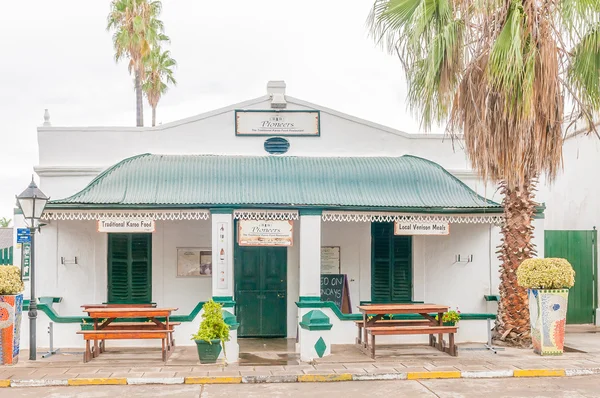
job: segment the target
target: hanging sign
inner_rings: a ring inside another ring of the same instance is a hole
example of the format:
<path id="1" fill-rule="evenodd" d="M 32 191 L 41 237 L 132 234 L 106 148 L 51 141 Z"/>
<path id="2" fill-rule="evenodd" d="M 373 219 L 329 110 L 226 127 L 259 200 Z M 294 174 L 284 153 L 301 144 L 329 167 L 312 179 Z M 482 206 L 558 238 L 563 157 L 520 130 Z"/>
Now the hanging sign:
<path id="1" fill-rule="evenodd" d="M 323 246 L 325 247 L 321 247 L 321 274 L 338 274 L 341 272 L 340 267 L 340 246 L 331 246 L 327 247 Z"/>
<path id="2" fill-rule="evenodd" d="M 316 110 L 287 111 L 283 110 L 279 111 L 259 110 L 236 110 L 235 114 L 236 136 L 320 136 L 320 112 Z"/>
<path id="3" fill-rule="evenodd" d="M 289 220 L 240 220 L 238 223 L 238 244 L 241 246 L 293 246 L 293 221 Z"/>
<path id="4" fill-rule="evenodd" d="M 440 222 L 436 223 L 432 222 L 402 222 L 396 221 L 394 224 L 394 235 L 449 235 L 449 223 Z"/>
<path id="5" fill-rule="evenodd" d="M 98 232 L 125 233 L 151 233 L 155 231 L 155 221 L 151 219 L 124 219 L 126 220 L 118 219 L 119 220 L 111 219 L 101 219 L 97 221 L 97 228 Z"/>
<path id="6" fill-rule="evenodd" d="M 228 285 L 227 277 L 228 259 L 228 244 L 229 228 L 229 224 L 224 222 L 218 222 L 217 225 L 217 232 L 218 236 L 217 243 L 217 275 L 218 279 L 217 284 L 217 288 L 222 289 L 227 289 Z"/>

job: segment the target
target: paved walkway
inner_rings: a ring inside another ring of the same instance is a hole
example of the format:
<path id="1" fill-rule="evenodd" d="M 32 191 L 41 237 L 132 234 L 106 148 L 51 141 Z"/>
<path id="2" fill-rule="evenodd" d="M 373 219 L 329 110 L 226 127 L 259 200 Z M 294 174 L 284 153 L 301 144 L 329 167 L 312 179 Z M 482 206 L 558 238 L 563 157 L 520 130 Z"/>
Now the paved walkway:
<path id="1" fill-rule="evenodd" d="M 530 350 L 507 348 L 493 353 L 480 344 L 459 345 L 459 357 L 452 357 L 426 346 L 393 346 L 378 348 L 378 358 L 372 360 L 352 345 L 334 346 L 332 355 L 318 360 L 313 363 L 300 363 L 296 354 L 288 351 L 292 345 L 282 340 L 243 342 L 240 364 L 199 365 L 195 347 L 177 347 L 166 365 L 160 359 L 160 349 L 136 348 L 122 349 L 109 347 L 106 353 L 86 364 L 82 363 L 82 352 L 70 350 L 33 362 L 28 361 L 28 352 L 21 352 L 21 362 L 14 366 L 0 368 L 0 384 L 15 386 L 45 384 L 60 385 L 73 384 L 136 384 L 159 383 L 183 384 L 323 381 L 404 379 L 548 376 L 571 376 L 591 374 L 600 374 L 600 333 L 577 333 L 567 335 L 568 352 L 558 357 L 539 357 Z"/>

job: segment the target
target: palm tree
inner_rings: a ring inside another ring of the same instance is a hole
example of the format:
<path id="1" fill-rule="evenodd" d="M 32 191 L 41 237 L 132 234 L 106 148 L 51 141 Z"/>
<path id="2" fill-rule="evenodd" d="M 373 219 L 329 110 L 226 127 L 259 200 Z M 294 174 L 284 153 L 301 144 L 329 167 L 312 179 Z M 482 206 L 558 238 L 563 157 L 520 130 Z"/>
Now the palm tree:
<path id="1" fill-rule="evenodd" d="M 12 220 L 5 217 L 1 217 L 3 218 L 0 218 L 0 228 L 8 228 Z"/>
<path id="2" fill-rule="evenodd" d="M 156 107 L 161 98 L 168 90 L 168 84 L 176 85 L 177 83 L 173 76 L 173 68 L 177 65 L 176 61 L 172 58 L 169 50 L 162 51 L 161 47 L 155 47 L 144 61 L 145 67 L 145 79 L 142 86 L 143 91 L 146 95 L 148 102 L 152 108 L 152 126 L 156 125 Z"/>
<path id="3" fill-rule="evenodd" d="M 162 6 L 161 1 L 153 0 L 112 0 L 110 12 L 108 16 L 107 30 L 113 30 L 113 43 L 115 51 L 115 58 L 117 62 L 126 56 L 129 60 L 128 69 L 135 77 L 136 105 L 136 123 L 138 127 L 143 126 L 143 111 L 142 82 L 144 78 L 144 67 L 143 60 L 150 52 L 152 47 L 169 38 L 163 34 L 163 24 L 158 18 L 161 12 Z"/>
<path id="4" fill-rule="evenodd" d="M 471 163 L 485 181 L 501 184 L 505 220 L 501 230 L 503 238 L 499 251 L 501 261 L 498 315 L 495 328 L 496 336 L 512 344 L 527 344 L 530 340 L 529 313 L 526 292 L 517 285 L 515 271 L 523 260 L 536 255 L 532 242 L 535 181 L 542 175 L 551 183 L 562 165 L 562 147 L 564 134 L 574 125 L 567 122 L 565 106 L 573 107 L 571 121 L 584 120 L 588 130 L 598 134 L 594 125 L 594 112 L 600 109 L 600 0 L 375 0 L 369 19 L 369 30 L 376 41 L 401 60 L 406 74 L 409 108 L 418 116 L 424 129 L 429 130 L 433 124 L 447 123 L 447 131 L 455 138 L 461 138 Z"/>

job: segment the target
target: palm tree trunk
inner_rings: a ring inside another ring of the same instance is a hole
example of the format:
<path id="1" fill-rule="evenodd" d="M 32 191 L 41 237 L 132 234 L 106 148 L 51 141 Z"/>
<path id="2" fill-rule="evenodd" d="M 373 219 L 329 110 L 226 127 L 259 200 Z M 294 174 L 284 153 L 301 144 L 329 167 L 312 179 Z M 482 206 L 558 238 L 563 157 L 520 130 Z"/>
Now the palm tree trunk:
<path id="1" fill-rule="evenodd" d="M 503 203 L 505 220 L 501 230 L 502 236 L 502 242 L 499 248 L 499 258 L 502 262 L 500 272 L 500 276 L 498 312 L 495 329 L 495 338 L 514 346 L 529 346 L 531 342 L 528 300 L 526 289 L 519 286 L 517 282 L 516 271 L 520 264 L 526 259 L 532 258 L 536 253 L 535 248 L 532 242 L 533 232 L 532 222 L 536 204 L 533 200 L 535 188 L 535 183 L 531 179 L 525 188 L 510 190 L 502 183 L 501 190 L 504 196 Z"/>
<path id="2" fill-rule="evenodd" d="M 156 105 L 152 106 L 152 126 L 154 127 L 156 123 Z"/>
<path id="3" fill-rule="evenodd" d="M 143 94 L 141 84 L 141 78 L 139 70 L 136 69 L 135 74 L 135 80 L 136 102 L 136 127 L 143 127 Z"/>

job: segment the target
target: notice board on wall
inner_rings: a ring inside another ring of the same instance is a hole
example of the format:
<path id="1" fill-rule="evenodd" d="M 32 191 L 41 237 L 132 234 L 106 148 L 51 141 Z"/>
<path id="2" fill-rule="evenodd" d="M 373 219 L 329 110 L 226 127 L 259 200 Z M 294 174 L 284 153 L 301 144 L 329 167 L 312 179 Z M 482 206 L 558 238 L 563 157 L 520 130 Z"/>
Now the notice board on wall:
<path id="1" fill-rule="evenodd" d="M 346 314 L 351 313 L 351 307 L 348 284 L 347 275 L 345 274 L 321 274 L 321 301 L 330 301 L 335 303 L 341 311 L 342 313 Z"/>

